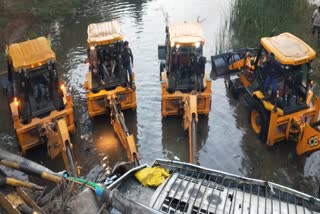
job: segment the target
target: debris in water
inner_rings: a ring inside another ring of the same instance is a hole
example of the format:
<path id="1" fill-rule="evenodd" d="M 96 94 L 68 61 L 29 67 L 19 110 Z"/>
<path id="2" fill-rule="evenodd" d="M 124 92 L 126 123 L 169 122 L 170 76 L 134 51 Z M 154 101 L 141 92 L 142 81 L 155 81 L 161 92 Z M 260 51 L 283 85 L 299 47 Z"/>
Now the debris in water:
<path id="1" fill-rule="evenodd" d="M 181 159 L 176 156 L 174 156 L 174 160 L 176 160 L 181 161 L 179 160 Z"/>
<path id="2" fill-rule="evenodd" d="M 250 167 L 249 170 L 250 175 L 253 171 L 255 169 L 253 168 L 255 167 Z"/>
<path id="3" fill-rule="evenodd" d="M 237 158 L 241 156 L 238 154 L 236 155 L 234 155 L 233 158 Z"/>

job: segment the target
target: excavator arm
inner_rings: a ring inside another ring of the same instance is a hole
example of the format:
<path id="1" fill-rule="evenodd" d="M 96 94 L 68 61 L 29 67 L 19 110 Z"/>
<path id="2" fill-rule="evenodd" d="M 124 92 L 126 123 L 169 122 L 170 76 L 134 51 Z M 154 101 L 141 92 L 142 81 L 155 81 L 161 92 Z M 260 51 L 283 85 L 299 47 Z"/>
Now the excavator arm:
<path id="1" fill-rule="evenodd" d="M 184 130 L 188 130 L 189 136 L 189 162 L 195 164 L 196 164 L 196 158 L 197 134 L 196 130 L 198 121 L 197 106 L 197 96 L 195 95 L 188 95 L 184 97 L 184 114 L 183 118 Z"/>
<path id="2" fill-rule="evenodd" d="M 121 112 L 121 108 L 118 101 L 117 100 L 117 96 L 113 95 L 112 95 L 108 97 L 110 108 L 111 106 L 111 112 L 110 116 L 111 118 L 111 122 L 113 126 L 113 128 L 121 143 L 125 149 L 127 153 L 128 160 L 135 166 L 139 166 L 139 158 L 138 153 L 136 147 L 135 140 L 133 135 L 129 133 L 129 131 L 125 123 L 125 119 L 123 113 Z"/>

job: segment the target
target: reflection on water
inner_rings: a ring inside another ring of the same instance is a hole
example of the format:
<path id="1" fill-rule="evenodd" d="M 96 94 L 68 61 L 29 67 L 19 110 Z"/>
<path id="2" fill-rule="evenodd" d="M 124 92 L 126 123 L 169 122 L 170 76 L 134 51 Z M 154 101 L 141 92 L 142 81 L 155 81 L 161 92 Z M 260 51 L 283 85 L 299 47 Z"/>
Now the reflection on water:
<path id="1" fill-rule="evenodd" d="M 72 138 L 76 158 L 82 167 L 82 172 L 86 173 L 100 163 L 107 172 L 117 160 L 125 160 L 126 156 L 112 129 L 108 116 L 102 116 L 90 121 L 87 112 L 85 91 L 83 85 L 88 67 L 84 63 L 86 56 L 87 27 L 90 23 L 106 21 L 117 19 L 121 25 L 125 37 L 129 42 L 134 55 L 136 80 L 137 110 L 124 112 L 129 131 L 137 137 L 137 146 L 141 159 L 141 163 L 149 162 L 157 158 L 163 158 L 188 160 L 188 133 L 182 129 L 182 118 L 169 118 L 162 120 L 161 115 L 161 87 L 159 79 L 159 64 L 157 58 L 157 45 L 165 41 L 165 25 L 163 12 L 167 12 L 171 21 L 195 20 L 199 15 L 201 20 L 206 40 L 204 48 L 204 55 L 208 58 L 216 52 L 218 37 L 222 23 L 229 19 L 229 9 L 231 0 L 156 0 L 152 1 L 140 0 L 114 0 L 110 1 L 96 0 L 89 0 L 76 10 L 73 15 L 64 20 L 53 23 L 50 36 L 58 61 L 58 68 L 61 78 L 66 84 L 73 97 L 75 115 L 77 126 L 76 134 Z M 212 104 L 210 113 L 208 117 L 199 117 L 198 133 L 198 161 L 200 165 L 237 174 L 251 176 L 257 178 L 270 179 L 315 194 L 314 182 L 320 179 L 320 156 L 319 151 L 308 158 L 297 158 L 290 155 L 295 147 L 291 145 L 278 145 L 271 149 L 260 143 L 259 139 L 252 132 L 248 122 L 246 105 L 242 100 L 236 101 L 229 96 L 223 78 L 212 81 Z M 17 147 L 15 142 L 11 142 L 15 137 L 11 120 L 8 115 L 9 110 L 6 105 L 0 105 L 0 112 L 1 124 L 10 124 L 0 127 L 1 146 L 12 149 Z M 50 161 L 44 156 L 45 164 L 59 171 L 64 167 L 60 160 Z M 30 158 L 39 160 L 43 149 L 38 152 L 32 151 Z M 206 67 L 210 71 L 210 63 Z M 1 94 L 1 100 L 5 99 Z"/>
<path id="2" fill-rule="evenodd" d="M 183 122 L 181 117 L 172 117 L 171 116 L 162 119 L 162 137 L 163 153 L 165 158 L 173 160 L 180 160 L 185 162 L 189 162 L 189 140 L 188 131 L 183 129 Z M 198 152 L 202 149 L 205 144 L 207 140 L 209 128 L 208 125 L 208 116 L 199 115 L 198 117 L 197 132 L 196 159 L 199 165 Z"/>

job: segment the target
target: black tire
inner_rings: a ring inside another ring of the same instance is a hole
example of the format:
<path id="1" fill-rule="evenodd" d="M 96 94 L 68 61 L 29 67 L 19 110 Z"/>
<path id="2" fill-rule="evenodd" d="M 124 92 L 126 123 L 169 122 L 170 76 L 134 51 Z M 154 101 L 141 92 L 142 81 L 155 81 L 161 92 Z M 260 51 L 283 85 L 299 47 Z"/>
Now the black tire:
<path id="1" fill-rule="evenodd" d="M 234 99 L 239 99 L 239 90 L 234 84 L 232 81 L 229 81 L 229 87 L 228 87 L 231 94 Z"/>
<path id="2" fill-rule="evenodd" d="M 253 130 L 259 137 L 263 143 L 266 143 L 267 141 L 268 133 L 270 118 L 270 112 L 265 109 L 262 103 L 258 100 L 254 99 L 255 100 L 251 101 L 249 111 L 249 121 L 250 125 Z"/>

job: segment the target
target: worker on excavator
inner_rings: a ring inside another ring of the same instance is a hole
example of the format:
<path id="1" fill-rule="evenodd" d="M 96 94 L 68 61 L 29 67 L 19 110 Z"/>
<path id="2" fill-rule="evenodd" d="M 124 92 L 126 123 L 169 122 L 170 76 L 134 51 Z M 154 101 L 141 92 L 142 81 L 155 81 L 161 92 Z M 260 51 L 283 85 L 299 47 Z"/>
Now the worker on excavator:
<path id="1" fill-rule="evenodd" d="M 269 53 L 267 57 L 267 60 L 265 64 L 262 68 L 263 72 L 266 74 L 266 78 L 264 84 L 264 92 L 267 93 L 270 86 L 271 84 L 272 89 L 271 98 L 275 98 L 277 93 L 279 81 L 279 79 L 281 76 L 282 72 L 282 68 L 281 64 L 277 61 L 276 60 L 273 53 Z"/>
<path id="2" fill-rule="evenodd" d="M 124 42 L 124 47 L 121 52 L 122 61 L 123 67 L 125 70 L 125 71 L 129 73 L 130 83 L 130 88 L 132 88 L 133 82 L 132 76 L 133 60 L 133 55 L 131 49 L 129 47 L 129 42 L 127 41 Z"/>
<path id="3" fill-rule="evenodd" d="M 195 75 L 195 79 L 196 91 L 200 93 L 203 85 L 203 78 L 205 70 L 205 65 L 206 61 L 205 57 L 201 56 L 197 58 L 194 64 Z"/>

